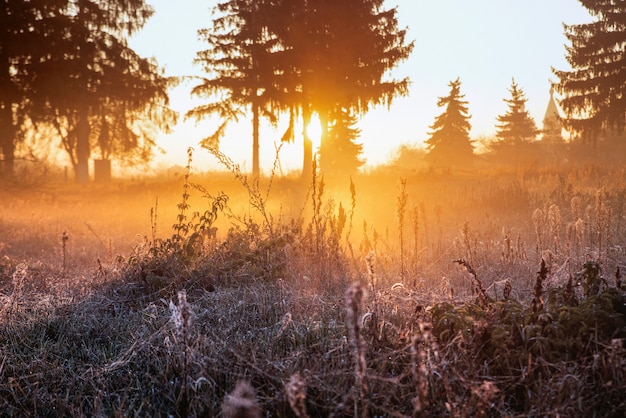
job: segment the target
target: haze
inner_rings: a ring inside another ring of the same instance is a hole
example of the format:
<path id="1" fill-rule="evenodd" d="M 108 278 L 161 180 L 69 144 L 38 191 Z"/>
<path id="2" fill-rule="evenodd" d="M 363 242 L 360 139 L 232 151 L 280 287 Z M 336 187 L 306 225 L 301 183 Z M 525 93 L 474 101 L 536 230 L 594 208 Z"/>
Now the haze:
<path id="1" fill-rule="evenodd" d="M 528 109 L 539 127 L 549 100 L 549 86 L 552 79 L 551 67 L 569 69 L 565 56 L 563 25 L 591 21 L 587 11 L 575 0 L 533 0 L 522 2 L 483 0 L 469 2 L 461 0 L 397 0 L 385 2 L 385 7 L 398 6 L 399 27 L 408 27 L 408 40 L 415 40 L 415 48 L 410 58 L 394 71 L 399 76 L 409 76 L 412 83 L 408 97 L 395 99 L 390 109 L 379 107 L 364 116 L 359 123 L 362 133 L 357 142 L 363 143 L 364 156 L 369 166 L 380 164 L 389 159 L 400 144 L 421 144 L 427 137 L 429 127 L 440 110 L 436 107 L 437 97 L 446 95 L 449 81 L 460 77 L 472 117 L 472 138 L 491 137 L 495 132 L 496 117 L 506 111 L 505 99 L 513 76 L 526 95 Z M 142 56 L 155 56 L 168 75 L 183 76 L 202 75 L 201 69 L 192 63 L 196 53 L 205 47 L 197 38 L 197 29 L 210 27 L 211 9 L 217 2 L 202 0 L 151 0 L 156 13 L 131 41 L 131 46 Z M 207 121 L 197 125 L 193 120 L 179 123 L 173 134 L 160 136 L 159 144 L 167 153 L 156 157 L 155 163 L 184 165 L 187 146 L 193 146 L 216 125 L 216 121 Z M 222 150 L 245 168 L 250 169 L 251 129 L 247 120 L 236 129 L 232 129 L 222 143 Z M 282 125 L 275 130 L 265 127 L 261 133 L 261 167 L 265 170 L 271 168 L 282 131 Z M 298 170 L 301 166 L 301 143 L 282 146 L 281 162 L 283 170 Z M 182 84 L 171 93 L 172 106 L 183 113 L 195 105 L 189 96 L 193 82 Z M 195 158 L 206 169 L 220 167 L 204 152 L 198 152 Z"/>

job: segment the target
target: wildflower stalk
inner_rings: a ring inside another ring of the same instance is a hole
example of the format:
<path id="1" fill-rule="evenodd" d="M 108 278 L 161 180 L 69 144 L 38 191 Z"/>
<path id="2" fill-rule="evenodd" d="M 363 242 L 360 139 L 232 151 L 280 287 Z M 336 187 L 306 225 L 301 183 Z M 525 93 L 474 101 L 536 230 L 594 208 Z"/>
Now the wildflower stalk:
<path id="1" fill-rule="evenodd" d="M 408 197 L 406 190 L 406 179 L 402 178 L 400 181 L 399 191 L 400 193 L 397 199 L 397 213 L 399 225 L 399 233 L 400 255 L 400 275 L 402 283 L 404 283 L 405 276 L 404 255 L 404 222 Z"/>
<path id="2" fill-rule="evenodd" d="M 488 298 L 486 294 L 486 290 L 483 285 L 481 281 L 478 279 L 475 271 L 470 264 L 466 260 L 460 259 L 453 262 L 461 265 L 471 274 L 472 278 L 472 283 L 474 292 L 477 293 L 479 299 L 479 303 L 481 307 L 486 307 L 488 303 Z"/>
<path id="3" fill-rule="evenodd" d="M 241 380 L 237 382 L 235 387 L 231 393 L 227 395 L 222 405 L 222 416 L 226 418 L 261 418 L 262 411 L 258 403 L 255 390 L 248 381 Z"/>
<path id="4" fill-rule="evenodd" d="M 182 417 L 187 417 L 189 410 L 188 382 L 189 378 L 189 351 L 191 328 L 193 322 L 194 314 L 192 309 L 186 298 L 186 292 L 184 289 L 178 292 L 178 306 L 170 301 L 171 320 L 174 325 L 174 333 L 177 339 L 179 347 L 181 347 L 182 356 L 181 365 L 181 392 L 177 400 L 179 412 Z"/>
<path id="5" fill-rule="evenodd" d="M 354 357 L 355 375 L 355 393 L 356 397 L 354 405 L 354 416 L 368 417 L 368 412 L 366 402 L 368 391 L 366 375 L 365 342 L 361 330 L 362 309 L 366 298 L 366 289 L 359 283 L 354 283 L 347 291 L 345 295 L 345 299 L 349 331 L 350 340 L 352 351 Z"/>
<path id="6" fill-rule="evenodd" d="M 290 377 L 289 382 L 285 385 L 285 389 L 290 406 L 292 410 L 298 418 L 308 418 L 309 416 L 306 409 L 305 398 L 306 400 L 305 383 L 302 377 L 298 372 Z"/>

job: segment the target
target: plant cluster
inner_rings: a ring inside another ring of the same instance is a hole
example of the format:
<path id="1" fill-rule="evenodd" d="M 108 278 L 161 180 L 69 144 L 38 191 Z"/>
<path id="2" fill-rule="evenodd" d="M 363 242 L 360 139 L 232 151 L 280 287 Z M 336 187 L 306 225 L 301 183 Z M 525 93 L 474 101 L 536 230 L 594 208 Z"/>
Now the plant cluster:
<path id="1" fill-rule="evenodd" d="M 224 192 L 215 196 L 192 179 L 191 150 L 171 236 L 162 240 L 157 233 L 157 205 L 152 209 L 152 234 L 127 257 L 110 264 L 101 263 L 73 282 L 70 277 L 76 233 L 59 234 L 58 257 L 66 246 L 68 262 L 61 279 L 43 275 L 41 266 L 0 259 L 0 347 L 5 357 L 0 363 L 0 415 L 41 415 L 52 410 L 63 416 L 135 415 L 140 416 L 354 416 L 621 416 L 626 410 L 623 394 L 626 387 L 626 295 L 617 214 L 622 194 L 617 180 L 611 190 L 585 189 L 576 175 L 587 176 L 587 185 L 597 183 L 591 174 L 573 174 L 562 182 L 554 173 L 533 171 L 544 192 L 533 189 L 531 174 L 510 184 L 490 183 L 488 188 L 448 191 L 434 207 L 416 202 L 411 177 L 389 188 L 396 196 L 385 209 L 393 227 L 381 226 L 380 216 L 369 222 L 360 237 L 353 227 L 357 206 L 357 184 L 351 180 L 347 205 L 338 199 L 323 177 L 313 176 L 299 217 L 274 216 L 270 197 L 273 177 L 265 189 L 258 179 L 250 181 L 227 157 L 216 152 L 248 195 L 249 213 L 237 216 Z M 500 214 L 517 210 L 527 217 L 525 229 L 501 225 L 502 219 L 477 222 L 470 211 L 495 207 Z M 457 201 L 463 201 L 468 220 L 452 222 L 446 211 L 458 211 Z M 443 186 L 432 176 L 425 197 L 438 197 L 432 190 Z M 213 229 L 225 218 L 230 226 L 227 231 Z M 382 199 L 386 190 L 375 183 L 376 197 Z M 194 193 L 203 209 L 195 211 Z"/>

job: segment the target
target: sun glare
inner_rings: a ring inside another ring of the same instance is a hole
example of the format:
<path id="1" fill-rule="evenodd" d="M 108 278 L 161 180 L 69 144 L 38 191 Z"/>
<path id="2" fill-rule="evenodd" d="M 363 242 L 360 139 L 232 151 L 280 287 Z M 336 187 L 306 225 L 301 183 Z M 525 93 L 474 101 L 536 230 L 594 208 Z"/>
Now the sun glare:
<path id="1" fill-rule="evenodd" d="M 318 115 L 315 112 L 311 117 L 311 118 L 306 128 L 307 135 L 312 142 L 313 153 L 317 152 L 321 142 L 322 131 L 321 122 Z"/>

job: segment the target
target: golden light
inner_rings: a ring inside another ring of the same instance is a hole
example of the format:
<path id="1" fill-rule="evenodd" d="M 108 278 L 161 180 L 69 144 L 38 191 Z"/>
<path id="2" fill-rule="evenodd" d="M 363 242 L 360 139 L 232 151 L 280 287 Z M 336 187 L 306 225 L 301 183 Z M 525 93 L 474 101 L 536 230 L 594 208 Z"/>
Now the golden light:
<path id="1" fill-rule="evenodd" d="M 321 122 L 319 116 L 314 112 L 306 128 L 306 132 L 308 136 L 312 143 L 312 147 L 313 153 L 316 153 L 321 143 L 322 129 Z"/>

